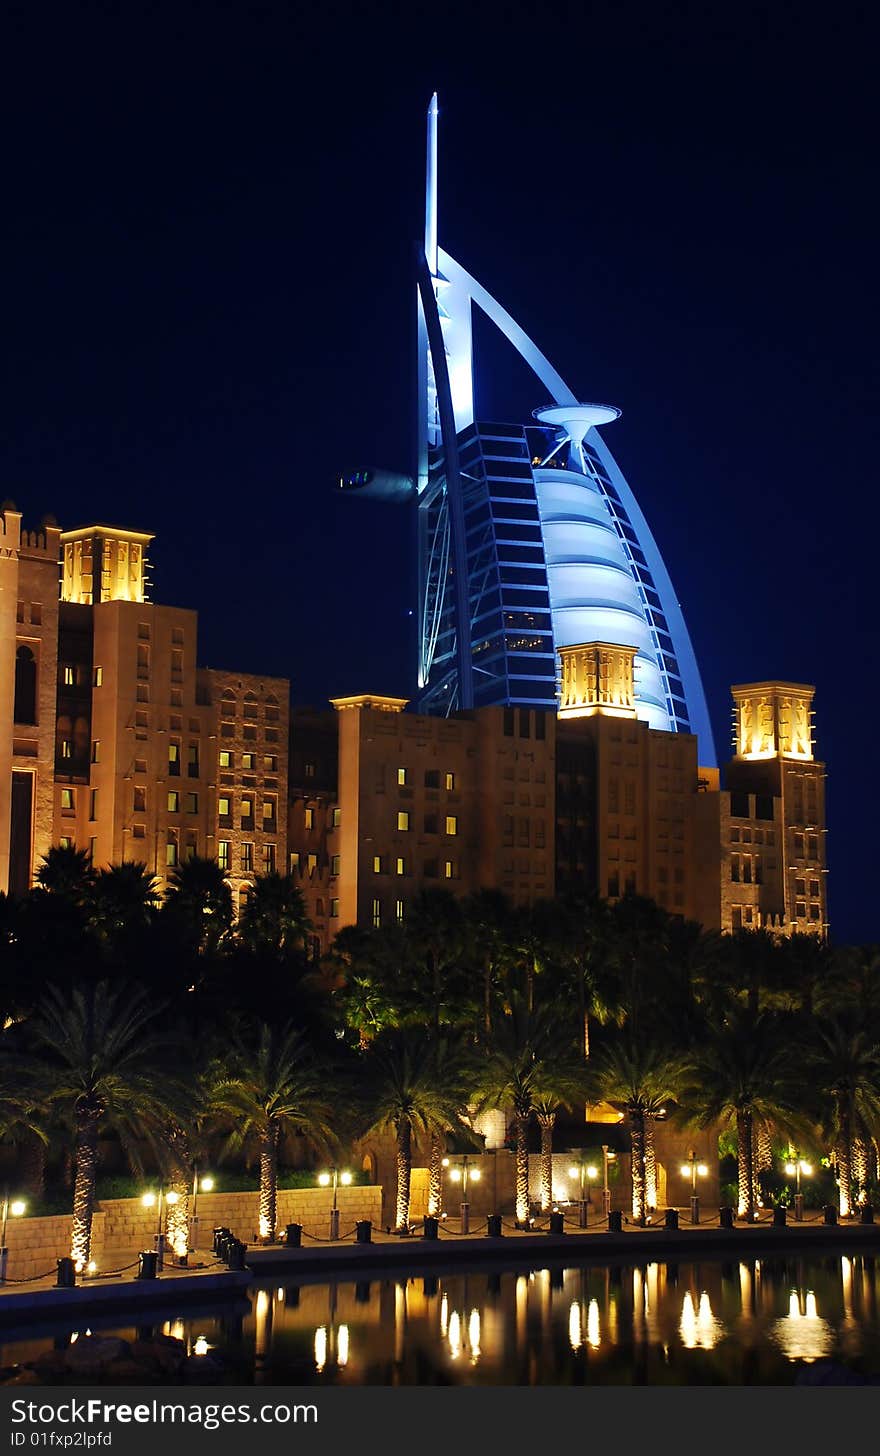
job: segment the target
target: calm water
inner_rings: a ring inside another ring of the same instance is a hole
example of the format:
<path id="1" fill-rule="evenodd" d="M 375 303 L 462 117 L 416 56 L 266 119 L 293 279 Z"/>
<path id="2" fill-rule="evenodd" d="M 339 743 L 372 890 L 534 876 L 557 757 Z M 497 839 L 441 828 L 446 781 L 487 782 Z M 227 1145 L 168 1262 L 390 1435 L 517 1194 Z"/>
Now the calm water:
<path id="1" fill-rule="evenodd" d="M 878 1319 L 878 1274 L 873 1257 L 823 1257 L 592 1267 L 537 1268 L 531 1271 L 474 1272 L 332 1284 L 286 1284 L 252 1288 L 241 1313 L 219 1311 L 158 1321 L 151 1328 L 184 1339 L 197 1353 L 214 1349 L 224 1357 L 230 1383 L 380 1385 L 438 1384 L 535 1385 L 638 1384 L 788 1384 L 826 1378 L 830 1361 L 838 1377 L 880 1377 L 880 1323 Z M 2 1364 L 29 1360 L 54 1344 L 50 1331 L 37 1338 L 0 1345 Z M 118 1326 L 115 1331 L 131 1338 L 138 1332 Z"/>

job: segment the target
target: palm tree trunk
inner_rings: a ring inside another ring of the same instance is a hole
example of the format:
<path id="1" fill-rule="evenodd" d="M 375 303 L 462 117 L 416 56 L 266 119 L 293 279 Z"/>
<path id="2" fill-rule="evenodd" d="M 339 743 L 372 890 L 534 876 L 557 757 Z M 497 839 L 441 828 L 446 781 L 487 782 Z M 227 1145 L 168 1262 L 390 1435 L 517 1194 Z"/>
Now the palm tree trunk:
<path id="1" fill-rule="evenodd" d="M 86 1267 L 89 1261 L 92 1220 L 94 1210 L 96 1177 L 99 1115 L 92 1111 L 78 1114 L 75 1147 L 75 1172 L 71 1237 L 71 1255 L 78 1270 Z"/>
<path id="2" fill-rule="evenodd" d="M 259 1235 L 262 1242 L 270 1242 L 274 1237 L 276 1228 L 277 1206 L 277 1135 L 275 1127 L 271 1127 L 261 1142 L 260 1153 Z"/>
<path id="3" fill-rule="evenodd" d="M 631 1131 L 631 1170 L 632 1192 L 632 1211 L 634 1219 L 640 1224 L 644 1224 L 646 1215 L 646 1189 L 645 1114 L 639 1109 L 630 1111 Z"/>
<path id="4" fill-rule="evenodd" d="M 868 1145 L 862 1137 L 858 1137 L 853 1141 L 852 1156 L 852 1175 L 855 1188 L 855 1199 L 859 1205 L 864 1204 L 867 1200 L 868 1162 Z"/>
<path id="5" fill-rule="evenodd" d="M 521 1115 L 515 1115 L 515 1221 L 517 1225 L 523 1227 L 528 1225 L 529 1211 L 529 1172 L 527 1138 L 528 1117 Z"/>
<path id="6" fill-rule="evenodd" d="M 191 1189 L 188 1168 L 184 1166 L 175 1166 L 172 1171 L 168 1191 L 176 1195 L 176 1199 L 167 1202 L 166 1230 L 171 1250 L 175 1256 L 182 1257 L 187 1254 L 189 1246 L 189 1210 Z"/>
<path id="7" fill-rule="evenodd" d="M 444 1146 L 442 1139 L 437 1133 L 432 1133 L 431 1138 L 429 1164 L 429 1178 L 427 1208 L 428 1216 L 438 1217 L 442 1210 L 442 1161 Z"/>
<path id="8" fill-rule="evenodd" d="M 852 1187 L 853 1169 L 852 1146 L 852 1125 L 849 1106 L 845 1094 L 837 1097 L 837 1119 L 839 1130 L 839 1136 L 835 1152 L 836 1156 L 839 1192 L 839 1211 L 841 1216 L 849 1216 L 852 1212 Z"/>
<path id="9" fill-rule="evenodd" d="M 752 1112 L 748 1110 L 737 1112 L 738 1156 L 737 1160 L 738 1182 L 738 1215 L 753 1223 L 755 1217 L 755 1185 L 754 1172 Z"/>
<path id="10" fill-rule="evenodd" d="M 553 1133 L 556 1116 L 555 1112 L 536 1114 L 540 1129 L 540 1165 L 541 1171 L 540 1186 L 541 1190 L 540 1195 L 541 1208 L 544 1213 L 551 1208 L 553 1200 L 552 1185 L 552 1153 Z"/>
<path id="11" fill-rule="evenodd" d="M 395 1228 L 399 1233 L 409 1229 L 409 1220 L 411 1167 L 411 1125 L 408 1120 L 402 1119 L 397 1123 L 396 1134 L 397 1152 L 396 1156 L 397 1168 L 396 1217 Z"/>
<path id="12" fill-rule="evenodd" d="M 647 1117 L 645 1124 L 645 1194 L 647 1211 L 652 1212 L 656 1211 L 658 1201 L 657 1188 L 657 1170 L 653 1119 Z"/>
<path id="13" fill-rule="evenodd" d="M 492 972 L 493 966 L 492 957 L 487 955 L 484 964 L 484 985 L 483 989 L 484 997 L 484 1029 L 488 1039 L 491 1031 L 491 1006 Z"/>

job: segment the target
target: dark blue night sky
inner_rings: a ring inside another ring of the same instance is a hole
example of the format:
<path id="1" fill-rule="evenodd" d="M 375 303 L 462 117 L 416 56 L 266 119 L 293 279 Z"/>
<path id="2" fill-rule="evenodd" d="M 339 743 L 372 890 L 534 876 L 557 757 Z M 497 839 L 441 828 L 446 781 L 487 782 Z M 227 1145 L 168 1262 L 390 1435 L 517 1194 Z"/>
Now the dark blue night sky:
<path id="1" fill-rule="evenodd" d="M 8 5 L 3 26 L 4 199 L 2 488 L 32 523 L 51 510 L 65 527 L 100 519 L 154 531 L 154 598 L 199 608 L 202 662 L 290 676 L 297 704 L 366 690 L 413 691 L 413 539 L 405 513 L 334 496 L 337 466 L 365 462 L 411 468 L 415 354 L 411 249 L 422 228 L 425 105 L 435 87 L 441 96 L 441 242 L 510 309 L 581 397 L 617 403 L 624 415 L 604 432 L 649 521 L 679 594 L 703 675 L 721 758 L 728 756 L 730 683 L 776 676 L 816 683 L 817 752 L 828 761 L 831 926 L 837 941 L 878 939 L 873 872 L 878 698 L 875 660 L 878 390 L 876 25 L 865 6 L 837 5 L 814 22 L 810 6 L 746 4 L 204 5 Z M 544 392 L 504 347 L 487 340 L 478 371 L 478 408 L 488 418 L 526 419 Z"/>

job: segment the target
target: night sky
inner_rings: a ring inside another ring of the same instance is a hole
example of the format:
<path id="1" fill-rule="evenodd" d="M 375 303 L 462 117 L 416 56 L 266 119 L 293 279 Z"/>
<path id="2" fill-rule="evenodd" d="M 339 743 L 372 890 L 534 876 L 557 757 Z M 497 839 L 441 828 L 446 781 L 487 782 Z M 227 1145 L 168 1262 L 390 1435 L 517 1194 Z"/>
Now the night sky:
<path id="1" fill-rule="evenodd" d="M 721 758 L 729 756 L 729 683 L 775 676 L 816 684 L 817 751 L 828 762 L 830 915 L 836 941 L 878 939 L 874 872 L 878 701 L 875 638 L 878 407 L 877 28 L 869 7 L 729 4 L 501 5 L 179 4 L 6 5 L 1 37 L 4 158 L 2 495 L 14 498 L 30 525 L 51 511 L 65 528 L 100 520 L 153 531 L 154 600 L 199 608 L 202 663 L 289 676 L 296 704 L 364 690 L 413 693 L 415 583 L 412 524 L 405 512 L 334 495 L 340 465 L 412 466 L 415 349 L 411 246 L 423 230 L 424 114 L 432 90 L 440 92 L 440 240 L 516 317 L 582 398 L 618 404 L 623 418 L 603 433 L 643 507 L 680 597 L 703 676 Z M 527 419 L 546 393 L 505 347 L 487 338 L 477 366 L 478 411 L 486 418 Z"/>

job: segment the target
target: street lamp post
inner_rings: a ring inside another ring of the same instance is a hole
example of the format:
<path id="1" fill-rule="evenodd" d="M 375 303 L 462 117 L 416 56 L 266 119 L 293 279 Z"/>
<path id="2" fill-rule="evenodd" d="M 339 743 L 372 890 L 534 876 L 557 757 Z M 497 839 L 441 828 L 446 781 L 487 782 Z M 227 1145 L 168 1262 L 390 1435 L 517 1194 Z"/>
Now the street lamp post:
<path id="1" fill-rule="evenodd" d="M 582 1158 L 568 1169 L 568 1177 L 579 1181 L 579 1227 L 584 1228 L 588 1227 L 588 1216 L 590 1201 L 590 1185 L 598 1176 L 598 1168 Z"/>
<path id="2" fill-rule="evenodd" d="M 157 1207 L 157 1228 L 155 1239 L 157 1257 L 156 1268 L 160 1273 L 164 1267 L 164 1257 L 166 1249 L 165 1220 L 167 1207 L 176 1205 L 179 1200 L 179 1194 L 173 1189 L 165 1193 L 164 1184 L 160 1182 L 158 1194 L 151 1191 L 142 1196 L 142 1205 L 146 1208 Z"/>
<path id="3" fill-rule="evenodd" d="M 801 1175 L 808 1177 L 813 1174 L 813 1165 L 804 1159 L 799 1159 L 796 1152 L 792 1152 L 791 1159 L 785 1163 L 785 1172 L 790 1177 L 794 1177 L 796 1181 L 796 1189 L 794 1197 L 794 1217 L 796 1221 L 803 1221 L 803 1196 L 801 1192 Z"/>
<path id="4" fill-rule="evenodd" d="M 198 1163 L 194 1163 L 193 1186 L 190 1219 L 190 1231 L 189 1246 L 194 1253 L 198 1246 L 199 1220 L 197 1211 L 198 1191 L 207 1192 L 213 1191 L 214 1186 L 214 1179 L 209 1175 L 199 1176 Z"/>
<path id="5" fill-rule="evenodd" d="M 7 1275 L 8 1251 L 7 1244 L 7 1226 L 9 1216 L 18 1217 L 24 1215 L 26 1208 L 25 1200 L 17 1199 L 10 1201 L 8 1187 L 3 1192 L 2 1213 L 2 1229 L 0 1229 L 0 1284 L 5 1284 Z"/>
<path id="6" fill-rule="evenodd" d="M 481 1173 L 479 1167 L 472 1166 L 472 1160 L 465 1154 L 453 1161 L 446 1157 L 442 1161 L 442 1165 L 449 1169 L 449 1175 L 452 1182 L 461 1184 L 462 1201 L 460 1207 L 460 1217 L 461 1233 L 469 1233 L 469 1215 L 468 1186 L 469 1180 L 475 1183 L 480 1181 Z"/>
<path id="7" fill-rule="evenodd" d="M 352 1183 L 352 1174 L 348 1171 L 340 1170 L 334 1165 L 329 1172 L 323 1172 L 318 1175 L 318 1184 L 323 1187 L 332 1186 L 333 1199 L 330 1214 L 330 1231 L 329 1236 L 331 1240 L 339 1240 L 339 1210 L 337 1204 L 337 1190 L 339 1185 L 348 1186 Z"/>
<path id="8" fill-rule="evenodd" d="M 616 1153 L 609 1151 L 609 1145 L 602 1145 L 603 1163 L 603 1214 L 606 1218 L 610 1212 L 611 1206 L 611 1196 L 609 1186 L 609 1163 L 615 1159 Z"/>
<path id="9" fill-rule="evenodd" d="M 690 1149 L 688 1153 L 688 1162 L 681 1165 L 681 1176 L 690 1180 L 691 1190 L 691 1224 L 699 1224 L 700 1218 L 699 1198 L 697 1194 L 697 1179 L 708 1176 L 708 1167 L 703 1163 L 697 1161 L 697 1156 L 694 1149 Z"/>

